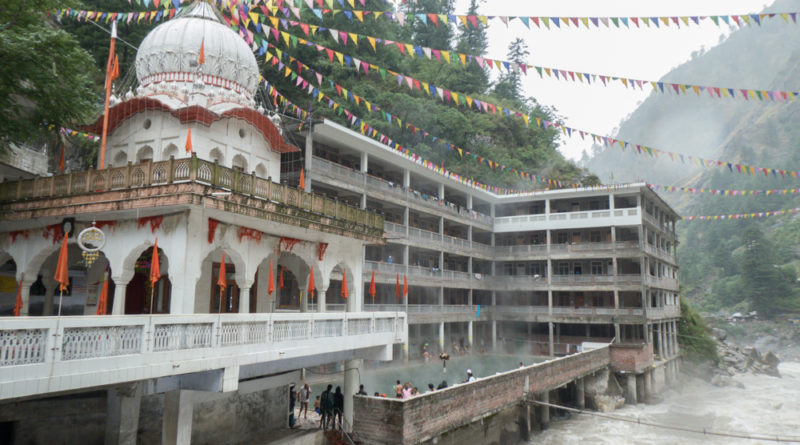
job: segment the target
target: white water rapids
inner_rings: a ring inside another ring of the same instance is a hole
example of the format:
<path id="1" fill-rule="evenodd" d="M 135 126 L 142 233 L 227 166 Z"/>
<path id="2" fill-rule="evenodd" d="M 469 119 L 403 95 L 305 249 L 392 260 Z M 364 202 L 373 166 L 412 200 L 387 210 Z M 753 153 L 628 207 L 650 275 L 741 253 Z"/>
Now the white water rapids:
<path id="1" fill-rule="evenodd" d="M 781 363 L 779 369 L 783 377 L 779 378 L 762 375 L 739 375 L 732 378 L 744 384 L 745 389 L 733 387 L 717 387 L 693 377 L 682 375 L 683 380 L 673 388 L 665 388 L 662 393 L 663 400 L 660 404 L 626 406 L 610 414 L 653 423 L 725 433 L 742 433 L 746 435 L 792 438 L 800 444 L 800 363 L 796 362 Z M 562 421 L 552 420 L 549 429 L 542 433 L 535 433 L 530 443 L 541 444 L 695 444 L 773 444 L 781 442 L 761 440 L 748 440 L 699 434 L 666 429 L 607 419 L 585 414 L 573 414 L 570 419 Z"/>

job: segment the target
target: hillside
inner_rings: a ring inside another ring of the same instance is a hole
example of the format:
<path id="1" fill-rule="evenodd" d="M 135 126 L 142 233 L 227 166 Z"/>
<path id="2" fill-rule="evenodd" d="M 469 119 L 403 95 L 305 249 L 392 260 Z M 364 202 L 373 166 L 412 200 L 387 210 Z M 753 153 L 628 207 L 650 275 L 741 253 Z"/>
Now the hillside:
<path id="1" fill-rule="evenodd" d="M 665 150 L 715 159 L 721 158 L 727 138 L 739 125 L 750 117 L 764 113 L 773 106 L 764 102 L 724 99 L 711 99 L 704 95 L 698 97 L 693 94 L 678 96 L 667 94 L 653 93 L 621 124 L 617 138 Z M 796 58 L 791 55 L 800 44 L 800 34 L 796 25 L 788 25 L 779 19 L 767 25 L 748 27 L 734 32 L 720 44 L 705 52 L 696 54 L 690 61 L 672 70 L 660 80 L 670 82 L 722 86 L 731 88 L 798 89 L 797 81 L 790 81 L 797 68 Z M 674 185 L 696 173 L 696 167 L 678 165 L 667 160 L 657 160 L 629 153 L 621 154 L 618 148 L 604 150 L 595 146 L 595 153 L 586 166 L 607 182 L 613 173 L 614 182 L 625 182 L 642 178 L 650 182 Z M 779 0 L 766 11 L 794 11 L 800 9 L 800 0 Z"/>
<path id="2" fill-rule="evenodd" d="M 793 214 L 755 219 L 679 223 L 680 246 L 678 250 L 682 291 L 706 310 L 730 312 L 754 309 L 768 315 L 800 310 L 797 281 L 800 252 L 800 218 Z M 800 170 L 800 127 L 800 100 L 784 103 L 698 98 L 691 96 L 652 95 L 621 126 L 618 138 L 675 152 L 776 169 Z M 798 90 L 800 74 L 800 32 L 796 25 L 777 24 L 739 30 L 718 46 L 696 57 L 664 76 L 664 81 L 743 88 Z M 739 174 L 720 168 L 703 169 L 696 167 L 612 150 L 597 153 L 587 166 L 605 180 L 613 173 L 616 182 L 639 177 L 653 183 L 700 188 L 755 190 L 800 188 L 800 180 L 789 177 Z M 716 196 L 707 194 L 661 193 L 682 215 L 708 215 L 762 212 L 800 207 L 800 194 L 783 194 L 744 196 Z M 789 11 L 800 9 L 800 0 L 781 0 L 768 10 Z"/>

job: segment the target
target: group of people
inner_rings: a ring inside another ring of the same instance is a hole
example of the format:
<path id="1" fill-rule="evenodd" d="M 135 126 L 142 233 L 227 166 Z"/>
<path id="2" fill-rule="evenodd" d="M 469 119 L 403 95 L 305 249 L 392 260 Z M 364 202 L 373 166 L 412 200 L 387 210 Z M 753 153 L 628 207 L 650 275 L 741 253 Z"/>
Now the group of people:
<path id="1" fill-rule="evenodd" d="M 410 382 L 401 383 L 398 379 L 394 387 L 395 397 L 399 399 L 408 399 L 417 395 L 421 394 L 420 390 Z M 425 394 L 448 388 L 448 384 L 446 380 L 443 380 L 437 387 L 432 383 L 427 383 L 427 390 Z M 466 379 L 460 383 L 467 383 L 476 381 L 476 377 L 472 373 L 471 369 L 466 370 Z M 386 397 L 386 394 L 380 394 L 376 392 L 374 397 Z"/>

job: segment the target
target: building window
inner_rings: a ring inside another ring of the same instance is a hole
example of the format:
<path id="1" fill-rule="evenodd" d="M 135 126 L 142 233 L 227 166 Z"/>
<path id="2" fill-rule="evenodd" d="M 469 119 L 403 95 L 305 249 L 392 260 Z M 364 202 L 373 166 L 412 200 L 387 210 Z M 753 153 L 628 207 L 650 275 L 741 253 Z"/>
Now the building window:
<path id="1" fill-rule="evenodd" d="M 504 269 L 504 275 L 508 276 L 513 275 L 513 265 L 510 263 L 506 263 L 503 265 Z"/>
<path id="2" fill-rule="evenodd" d="M 582 273 L 582 264 L 580 263 L 574 263 L 573 266 L 573 274 L 577 275 L 581 275 Z"/>
<path id="3" fill-rule="evenodd" d="M 591 264 L 591 274 L 594 275 L 602 275 L 603 273 L 603 269 L 602 262 L 598 261 L 592 261 Z"/>
<path id="4" fill-rule="evenodd" d="M 532 275 L 541 275 L 541 269 L 540 264 L 536 263 L 534 263 L 530 265 L 530 271 Z"/>
<path id="5" fill-rule="evenodd" d="M 558 267 L 559 275 L 569 275 L 569 264 L 565 262 L 559 262 Z"/>
<path id="6" fill-rule="evenodd" d="M 564 232 L 561 232 L 557 233 L 557 243 L 562 244 L 567 243 L 568 241 L 568 233 Z"/>
<path id="7" fill-rule="evenodd" d="M 597 242 L 601 242 L 601 233 L 598 231 L 592 231 L 590 234 L 590 238 L 591 242 L 595 243 Z"/>
<path id="8" fill-rule="evenodd" d="M 592 298 L 592 303 L 593 307 L 603 307 L 604 305 L 604 299 L 602 295 L 593 295 Z"/>

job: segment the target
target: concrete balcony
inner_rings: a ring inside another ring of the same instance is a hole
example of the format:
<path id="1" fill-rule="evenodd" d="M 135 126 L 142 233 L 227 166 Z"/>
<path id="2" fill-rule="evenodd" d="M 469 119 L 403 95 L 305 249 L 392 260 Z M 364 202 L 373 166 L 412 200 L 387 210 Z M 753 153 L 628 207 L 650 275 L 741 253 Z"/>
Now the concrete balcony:
<path id="1" fill-rule="evenodd" d="M 651 307 L 647 309 L 648 319 L 672 319 L 680 317 L 680 305 L 668 305 L 661 307 Z"/>
<path id="2" fill-rule="evenodd" d="M 394 202 L 403 201 L 414 209 L 450 217 L 465 224 L 473 224 L 490 231 L 492 225 L 492 219 L 487 215 L 448 203 L 441 201 L 437 198 L 406 190 L 399 184 L 384 180 L 350 168 L 345 167 L 318 157 L 314 157 L 312 167 L 313 179 L 360 193 L 365 193 L 376 198 Z"/>
<path id="3" fill-rule="evenodd" d="M 583 274 L 579 275 L 554 275 L 550 278 L 550 282 L 554 288 L 565 287 L 572 287 L 593 286 L 598 287 L 621 286 L 640 286 L 642 282 L 642 278 L 640 274 L 622 275 L 600 275 Z"/>
<path id="4" fill-rule="evenodd" d="M 641 322 L 644 313 L 641 308 L 586 307 L 571 307 L 553 306 L 552 311 L 546 306 L 516 306 L 499 305 L 487 308 L 493 319 L 499 321 L 551 322 L 564 323 L 577 323 L 604 324 Z"/>
<path id="5" fill-rule="evenodd" d="M 457 322 L 478 321 L 477 305 L 438 305 L 432 304 L 412 305 L 392 304 L 394 305 L 378 304 L 368 304 L 363 306 L 365 311 L 386 312 L 406 312 L 408 316 L 408 324 L 424 324 L 444 322 Z M 484 321 L 488 319 L 488 312 L 484 312 L 489 307 L 481 307 L 481 316 Z"/>
<path id="6" fill-rule="evenodd" d="M 299 190 L 197 158 L 193 157 L 156 162 L 148 162 L 101 170 L 91 170 L 49 177 L 39 177 L 0 184 L 0 201 L 8 219 L 29 221 L 46 216 L 61 217 L 66 213 L 74 214 L 134 210 L 146 207 L 156 208 L 163 207 L 175 208 L 195 206 L 216 209 L 279 223 L 376 242 L 382 239 L 384 222 L 383 217 L 375 213 L 348 206 L 328 198 Z M 213 189 L 226 190 L 242 198 L 235 201 L 209 195 Z"/>
<path id="7" fill-rule="evenodd" d="M 22 177 L 27 178 L 38 175 L 46 175 L 48 170 L 47 161 L 47 157 L 45 152 L 23 144 L 10 144 L 5 146 L 5 151 L 0 151 L 0 180 L 7 178 L 15 179 Z"/>
<path id="8" fill-rule="evenodd" d="M 644 247 L 645 252 L 669 264 L 677 265 L 677 257 L 671 252 L 663 249 L 657 248 L 654 246 L 646 243 Z"/>
<path id="9" fill-rule="evenodd" d="M 617 209 L 590 211 L 541 214 L 513 216 L 494 218 L 494 229 L 496 233 L 528 231 L 571 229 L 617 226 L 632 226 L 641 224 L 641 208 L 628 208 L 624 209 Z"/>
<path id="10" fill-rule="evenodd" d="M 191 374 L 201 380 L 202 375 L 216 391 L 231 391 L 237 388 L 238 380 L 296 369 L 300 359 L 305 367 L 347 358 L 391 359 L 391 344 L 407 342 L 406 314 L 399 312 L 357 312 L 353 313 L 297 313 L 217 314 L 62 317 L 28 317 L 4 319 L 0 335 L 0 400 L 65 392 L 142 380 Z"/>
<path id="11" fill-rule="evenodd" d="M 659 288 L 667 290 L 678 291 L 679 289 L 679 285 L 678 280 L 674 278 L 660 277 L 656 277 L 648 275 L 646 282 L 648 286 Z"/>

